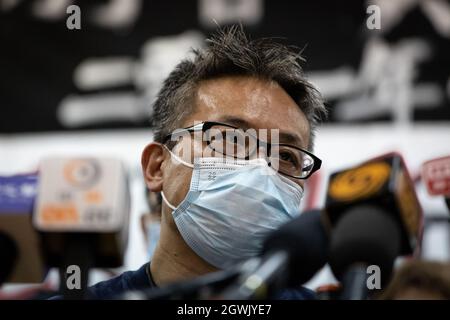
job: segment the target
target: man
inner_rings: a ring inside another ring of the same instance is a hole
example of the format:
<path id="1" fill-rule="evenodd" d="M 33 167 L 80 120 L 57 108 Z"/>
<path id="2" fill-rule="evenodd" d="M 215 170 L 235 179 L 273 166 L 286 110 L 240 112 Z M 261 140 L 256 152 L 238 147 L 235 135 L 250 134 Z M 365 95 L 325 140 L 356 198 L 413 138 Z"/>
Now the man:
<path id="1" fill-rule="evenodd" d="M 208 40 L 209 47 L 202 51 L 195 51 L 194 59 L 181 61 L 165 81 L 154 105 L 153 123 L 155 141 L 147 145 L 142 155 L 142 167 L 145 180 L 150 192 L 160 192 L 163 198 L 160 239 L 150 263 L 133 272 L 127 272 L 117 278 L 92 286 L 89 291 L 93 298 L 102 298 L 132 290 L 163 286 L 175 282 L 189 279 L 232 266 L 258 254 L 264 239 L 268 234 L 298 214 L 305 180 L 320 167 L 320 160 L 311 153 L 314 131 L 321 114 L 325 114 L 325 108 L 319 94 L 305 78 L 298 62 L 303 58 L 289 48 L 268 39 L 251 41 L 245 35 L 241 27 L 231 27 Z M 280 293 L 279 298 L 303 299 L 313 297 L 309 291 L 301 288 L 288 294 Z M 272 133 L 264 135 L 265 129 Z"/>

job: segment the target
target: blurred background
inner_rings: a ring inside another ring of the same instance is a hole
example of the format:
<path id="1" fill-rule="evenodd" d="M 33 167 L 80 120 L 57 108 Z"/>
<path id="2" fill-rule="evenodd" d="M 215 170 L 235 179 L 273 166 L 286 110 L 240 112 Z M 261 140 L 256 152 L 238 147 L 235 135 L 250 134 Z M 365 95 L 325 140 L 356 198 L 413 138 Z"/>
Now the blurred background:
<path id="1" fill-rule="evenodd" d="M 40 158 L 48 156 L 112 156 L 126 163 L 129 176 L 132 200 L 129 239 L 124 268 L 113 272 L 138 268 L 148 260 L 146 243 L 141 215 L 149 211 L 140 165 L 140 156 L 144 146 L 153 140 L 149 124 L 152 114 L 151 105 L 164 79 L 178 62 L 189 55 L 191 48 L 202 48 L 205 39 L 216 27 L 241 22 L 252 37 L 278 37 L 280 42 L 297 46 L 306 59 L 304 67 L 309 80 L 317 86 L 327 102 L 331 114 L 317 134 L 315 152 L 323 161 L 323 168 L 311 178 L 303 204 L 305 208 L 320 207 L 323 203 L 329 174 L 386 152 L 397 151 L 403 155 L 413 178 L 425 215 L 448 215 L 443 198 L 429 196 L 420 178 L 421 166 L 425 161 L 450 154 L 450 0 L 348 0 L 344 1 L 192 0 L 83 0 L 0 0 L 0 175 L 6 176 L 36 172 Z M 424 239 L 424 252 L 430 259 L 447 260 L 450 251 L 448 233 L 441 225 L 428 229 Z M 71 5 L 78 5 L 81 15 L 81 29 L 68 29 L 66 21 L 70 15 L 66 10 Z M 367 7 L 373 3 L 380 8 L 380 29 L 369 29 Z M 326 268 L 308 285 L 313 288 L 335 280 Z M 90 279 L 94 282 L 110 276 L 104 273 Z M 3 186 L 0 195 L 9 191 Z M 32 183 L 27 192 L 34 192 Z"/>

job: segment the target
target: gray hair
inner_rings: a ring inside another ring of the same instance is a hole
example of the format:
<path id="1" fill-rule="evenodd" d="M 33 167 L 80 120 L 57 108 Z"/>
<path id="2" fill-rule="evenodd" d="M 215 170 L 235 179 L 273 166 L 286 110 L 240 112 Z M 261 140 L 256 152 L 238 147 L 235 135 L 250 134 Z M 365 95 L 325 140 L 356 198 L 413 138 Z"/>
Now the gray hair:
<path id="1" fill-rule="evenodd" d="M 246 75 L 277 82 L 300 107 L 310 124 L 310 142 L 309 149 L 312 149 L 315 130 L 322 117 L 327 114 L 321 95 L 315 87 L 307 81 L 300 63 L 305 61 L 300 52 L 296 52 L 293 47 L 289 47 L 273 41 L 273 39 L 267 38 L 252 40 L 247 37 L 241 25 L 236 25 L 225 29 L 220 29 L 217 33 L 207 40 L 208 47 L 203 50 L 193 50 L 194 54 L 193 59 L 185 59 L 179 63 L 164 82 L 162 87 L 153 106 L 153 115 L 152 124 L 155 131 L 154 136 L 155 141 L 162 143 L 165 137 L 180 126 L 183 118 L 193 111 L 195 93 L 198 86 L 201 81 L 228 75 Z"/>

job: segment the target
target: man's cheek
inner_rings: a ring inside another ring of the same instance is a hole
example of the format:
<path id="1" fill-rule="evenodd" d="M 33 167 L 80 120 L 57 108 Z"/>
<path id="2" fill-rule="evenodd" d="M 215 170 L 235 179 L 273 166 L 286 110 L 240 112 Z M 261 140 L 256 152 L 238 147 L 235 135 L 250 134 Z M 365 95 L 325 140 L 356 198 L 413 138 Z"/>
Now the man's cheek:
<path id="1" fill-rule="evenodd" d="M 185 198 L 189 190 L 190 184 L 191 182 L 192 170 L 181 165 L 176 167 L 168 178 L 166 185 L 170 185 L 169 191 L 172 195 L 168 195 L 172 201 L 172 205 L 178 206 Z"/>
<path id="2" fill-rule="evenodd" d="M 178 207 L 185 198 L 189 190 L 192 171 L 186 170 L 183 168 L 179 168 L 178 170 L 174 170 L 165 184 L 168 186 L 167 189 L 168 196 L 172 204 Z M 167 224 L 172 231 L 177 231 L 178 229 L 174 220 L 173 215 L 173 211 L 169 208 L 166 212 L 166 217 Z M 166 188 L 163 189 L 166 190 Z"/>

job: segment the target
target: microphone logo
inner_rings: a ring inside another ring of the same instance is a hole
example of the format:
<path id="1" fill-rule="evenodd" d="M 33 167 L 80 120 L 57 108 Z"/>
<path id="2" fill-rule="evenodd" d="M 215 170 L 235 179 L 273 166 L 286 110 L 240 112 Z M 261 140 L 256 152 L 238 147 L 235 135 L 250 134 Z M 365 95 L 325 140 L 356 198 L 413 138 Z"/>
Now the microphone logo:
<path id="1" fill-rule="evenodd" d="M 87 188 L 96 184 L 99 179 L 101 174 L 100 169 L 98 162 L 93 159 L 75 159 L 77 160 L 72 160 L 67 163 L 64 168 L 64 177 L 67 182 L 76 187 Z"/>
<path id="2" fill-rule="evenodd" d="M 358 199 L 370 197 L 378 192 L 383 186 L 389 178 L 391 170 L 390 165 L 384 162 L 376 162 L 372 163 L 368 163 L 356 168 L 348 170 L 331 177 L 331 180 L 328 191 L 330 197 L 337 201 L 353 201 Z"/>

